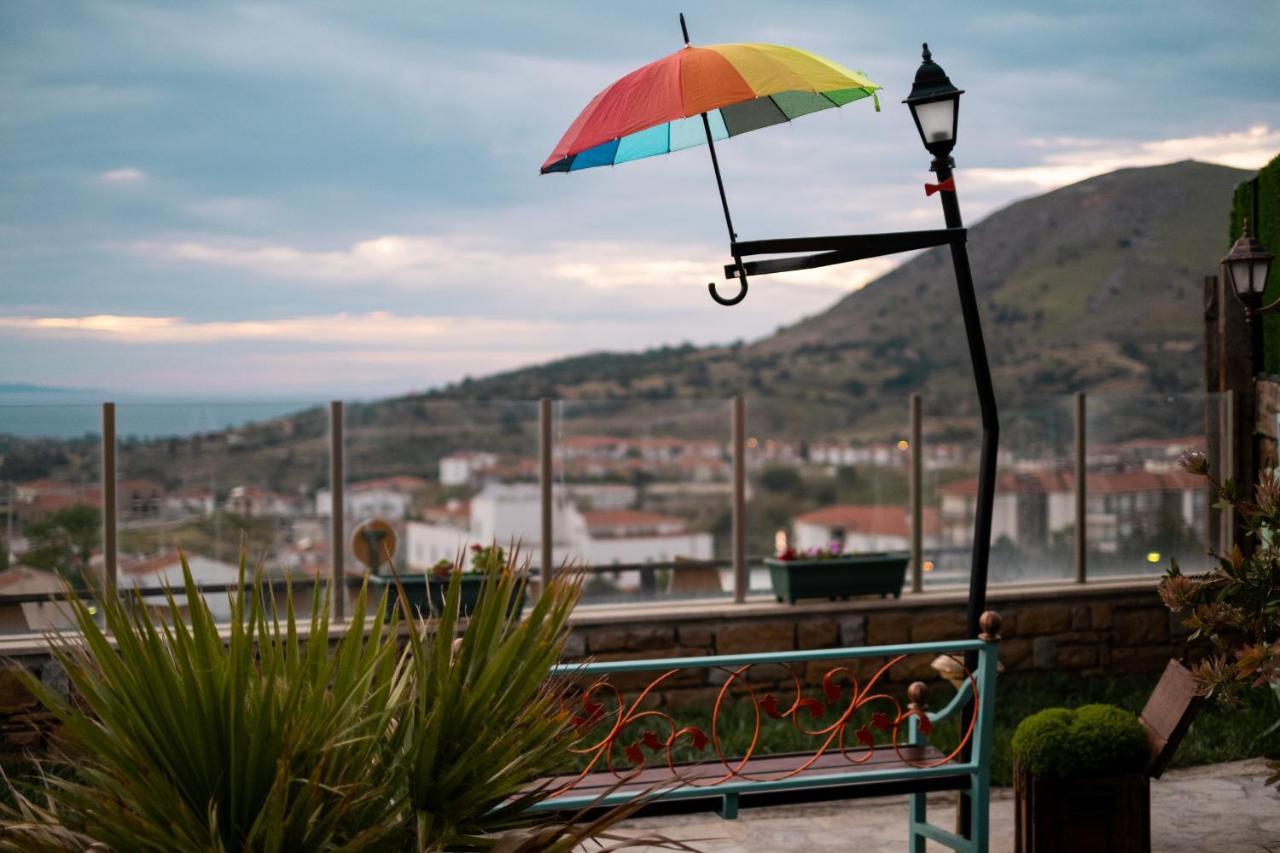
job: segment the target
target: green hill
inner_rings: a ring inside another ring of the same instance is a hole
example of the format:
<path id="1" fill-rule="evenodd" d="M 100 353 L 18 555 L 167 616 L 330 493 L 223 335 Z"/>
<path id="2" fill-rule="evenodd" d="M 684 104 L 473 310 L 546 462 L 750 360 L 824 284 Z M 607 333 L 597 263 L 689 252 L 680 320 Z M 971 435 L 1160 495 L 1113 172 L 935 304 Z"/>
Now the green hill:
<path id="1" fill-rule="evenodd" d="M 1086 391 L 1116 393 L 1179 393 L 1199 390 L 1203 376 L 1201 278 L 1216 269 L 1234 187 L 1250 173 L 1222 166 L 1186 161 L 1162 166 L 1120 170 L 1012 204 L 970 227 L 970 253 L 998 395 L 1005 407 L 1040 396 Z M 728 396 L 740 392 L 804 403 L 817 420 L 841 431 L 877 434 L 901 425 L 906 394 L 925 393 L 932 409 L 954 411 L 961 419 L 972 411 L 970 369 L 949 257 L 944 248 L 927 251 L 817 314 L 751 344 L 715 347 L 665 347 L 636 354 L 589 354 L 453 385 L 428 396 L 486 399 L 656 399 Z"/>

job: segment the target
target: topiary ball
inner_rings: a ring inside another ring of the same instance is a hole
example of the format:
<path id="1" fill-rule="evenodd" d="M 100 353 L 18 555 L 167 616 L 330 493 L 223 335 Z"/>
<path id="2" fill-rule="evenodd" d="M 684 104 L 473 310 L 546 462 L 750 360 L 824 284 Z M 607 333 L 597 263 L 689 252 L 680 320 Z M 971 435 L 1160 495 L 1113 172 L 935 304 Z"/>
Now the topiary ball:
<path id="1" fill-rule="evenodd" d="M 1142 770 L 1150 751 L 1145 732 L 1134 714 L 1112 705 L 1094 704 L 1075 709 L 1053 708 L 1044 710 L 1024 719 L 1015 732 L 1012 744 L 1015 761 L 1034 775 L 1043 777 L 1070 778 L 1109 775 Z"/>

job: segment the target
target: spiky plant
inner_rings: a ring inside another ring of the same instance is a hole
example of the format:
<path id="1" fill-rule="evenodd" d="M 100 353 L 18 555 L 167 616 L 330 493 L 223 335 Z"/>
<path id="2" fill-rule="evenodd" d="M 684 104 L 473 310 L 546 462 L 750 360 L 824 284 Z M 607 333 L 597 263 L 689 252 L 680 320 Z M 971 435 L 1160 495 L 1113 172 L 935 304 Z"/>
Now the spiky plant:
<path id="1" fill-rule="evenodd" d="M 290 594 L 282 617 L 258 573 L 246 586 L 243 554 L 240 590 L 232 594 L 230 623 L 218 626 L 183 559 L 185 608 L 171 590 L 159 616 L 137 596 L 99 599 L 107 631 L 100 627 L 87 604 L 71 599 L 79 633 L 54 637 L 52 654 L 67 670 L 77 701 L 69 701 L 30 676 L 27 685 L 61 722 L 70 775 L 45 777 L 43 803 L 21 797 L 0 828 L 0 850 L 84 850 L 90 842 L 117 851 L 310 851 L 384 849 L 404 830 L 403 804 L 386 785 L 388 757 L 400 750 L 394 719 L 407 694 L 409 671 L 395 636 L 396 621 L 366 620 L 365 590 L 358 595 L 350 622 L 330 650 L 327 595 L 314 591 L 309 623 L 300 630 Z"/>
<path id="2" fill-rule="evenodd" d="M 513 603 L 521 597 L 526 581 L 515 552 L 502 564 L 488 569 L 476 606 L 462 629 L 461 573 L 453 573 L 441 612 L 410 634 L 414 697 L 403 723 L 405 752 L 402 762 L 419 851 L 492 846 L 501 834 L 527 828 L 540 820 L 529 808 L 547 794 L 529 786 L 554 771 L 564 758 L 569 719 L 560 705 L 566 686 L 548 677 L 563 648 L 569 615 L 580 595 L 580 578 L 562 574 L 550 580 L 524 619 Z"/>

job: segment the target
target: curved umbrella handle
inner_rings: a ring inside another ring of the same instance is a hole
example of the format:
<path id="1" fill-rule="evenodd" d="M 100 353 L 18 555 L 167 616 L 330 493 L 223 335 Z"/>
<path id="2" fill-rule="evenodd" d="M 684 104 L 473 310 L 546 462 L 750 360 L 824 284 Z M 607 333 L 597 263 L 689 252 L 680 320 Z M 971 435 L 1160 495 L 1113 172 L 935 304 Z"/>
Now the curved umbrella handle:
<path id="1" fill-rule="evenodd" d="M 718 293 L 714 282 L 708 283 L 708 289 L 713 300 L 719 304 L 725 306 L 733 306 L 738 304 L 744 300 L 748 292 L 748 280 L 740 258 L 735 258 L 737 268 L 738 278 L 741 286 L 738 294 L 731 298 L 727 298 L 721 297 Z"/>

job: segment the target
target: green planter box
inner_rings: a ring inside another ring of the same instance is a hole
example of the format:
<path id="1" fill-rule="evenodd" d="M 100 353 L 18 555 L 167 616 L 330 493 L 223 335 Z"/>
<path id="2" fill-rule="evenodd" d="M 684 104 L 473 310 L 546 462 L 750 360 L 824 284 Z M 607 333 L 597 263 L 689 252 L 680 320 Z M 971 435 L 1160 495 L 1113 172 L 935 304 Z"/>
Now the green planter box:
<path id="1" fill-rule="evenodd" d="M 434 578 L 421 573 L 412 573 L 399 576 L 411 607 L 416 612 L 424 615 L 440 612 L 443 608 L 449 585 L 449 578 Z M 485 577 L 481 574 L 469 574 L 462 575 L 460 595 L 460 610 L 464 616 L 474 611 L 483 587 Z M 371 576 L 370 581 L 370 596 L 381 596 L 381 587 L 388 587 L 388 617 L 396 605 L 394 577 L 386 576 Z M 517 611 L 523 609 L 525 598 L 524 589 L 522 588 L 510 606 Z"/>
<path id="2" fill-rule="evenodd" d="M 795 603 L 798 599 L 807 598 L 847 599 L 854 595 L 875 595 L 900 597 L 910 556 L 905 552 L 882 552 L 851 555 L 832 559 L 792 560 L 766 559 L 775 596 L 779 602 Z"/>

